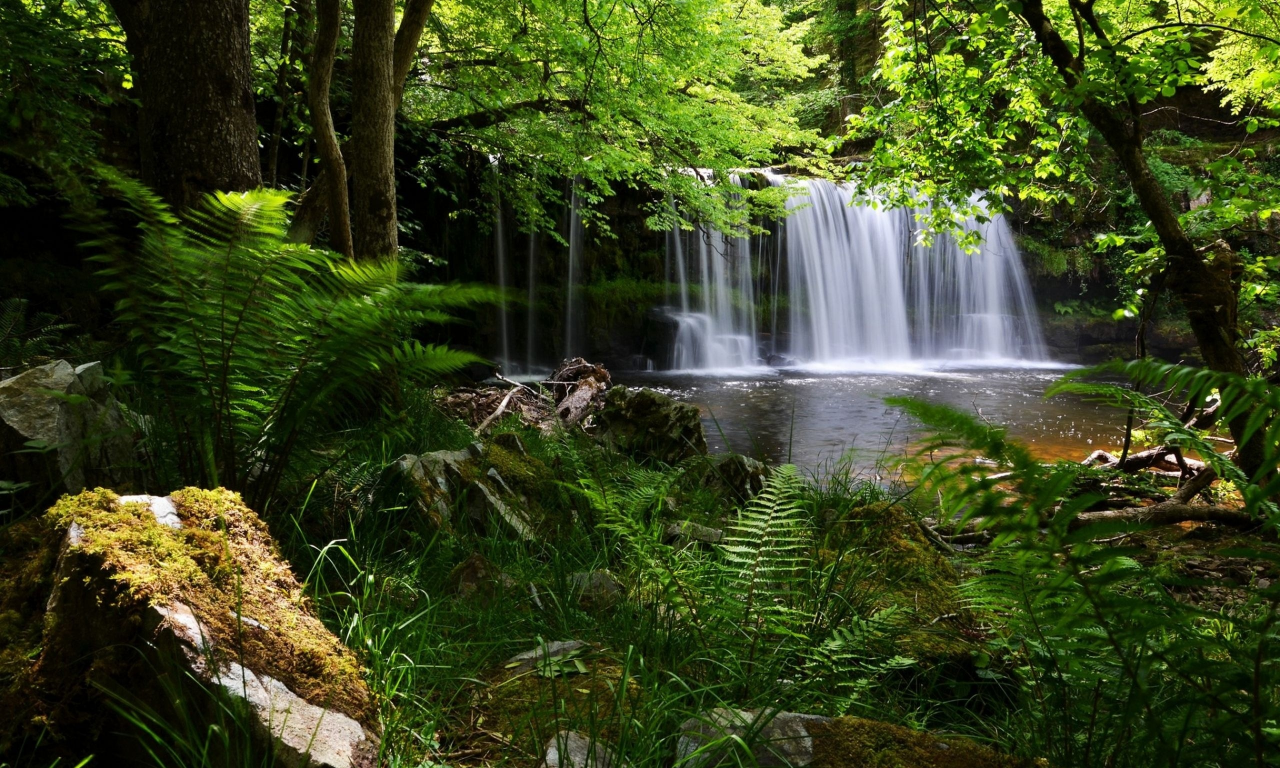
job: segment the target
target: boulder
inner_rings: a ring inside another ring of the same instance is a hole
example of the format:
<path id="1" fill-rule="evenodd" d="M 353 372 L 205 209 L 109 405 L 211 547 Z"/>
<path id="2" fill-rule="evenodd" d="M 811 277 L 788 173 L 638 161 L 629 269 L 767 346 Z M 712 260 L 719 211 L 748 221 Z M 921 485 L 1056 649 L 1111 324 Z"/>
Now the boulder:
<path id="1" fill-rule="evenodd" d="M 668 464 L 674 464 L 689 457 L 707 454 L 708 448 L 699 412 L 695 406 L 679 402 L 668 396 L 646 388 L 613 387 L 606 393 L 604 406 L 598 417 L 601 437 L 621 450 L 637 456 L 649 457 Z"/>
<path id="2" fill-rule="evenodd" d="M 477 599 L 488 601 L 502 591 L 514 589 L 517 585 L 516 581 L 479 553 L 474 553 L 453 568 L 449 575 L 449 581 L 456 594 L 465 599 Z"/>
<path id="3" fill-rule="evenodd" d="M 506 675 L 513 676 L 532 671 L 544 663 L 552 662 L 557 659 L 573 655 L 578 655 L 588 647 L 586 643 L 578 640 L 563 640 L 548 643 L 516 655 L 507 660 L 503 668 Z"/>
<path id="4" fill-rule="evenodd" d="M 723 765 L 755 764 L 761 768 L 862 768 L 866 766 L 893 766 L 897 768 L 1030 768 L 1030 761 L 999 754 L 970 740 L 958 737 L 944 737 L 882 722 L 850 717 L 833 718 L 789 712 L 753 712 L 720 708 L 683 723 L 677 746 L 677 763 L 692 768 L 706 768 Z M 750 758 L 734 755 L 734 750 L 750 749 Z"/>
<path id="5" fill-rule="evenodd" d="M 702 525 L 688 521 L 670 523 L 664 531 L 664 541 L 669 544 L 680 546 L 695 544 L 720 544 L 724 537 L 723 530 Z"/>
<path id="6" fill-rule="evenodd" d="M 529 500 L 513 491 L 496 468 L 481 471 L 480 460 L 487 454 L 482 443 L 473 443 L 465 449 L 454 451 L 438 451 L 419 455 L 405 454 L 388 468 L 385 478 L 388 485 L 405 493 L 427 518 L 439 525 L 450 524 L 450 509 L 455 502 L 464 501 L 468 518 L 482 527 L 494 520 L 506 530 L 525 540 L 536 540 L 534 523 L 525 510 Z"/>
<path id="7" fill-rule="evenodd" d="M 0 693 L 0 754 L 9 740 L 43 730 L 51 748 L 116 754 L 128 744 L 103 742 L 124 731 L 101 690 L 116 690 L 157 712 L 209 696 L 221 697 L 250 718 L 253 735 L 284 767 L 370 768 L 375 764 L 380 737 L 376 708 L 355 655 L 321 624 L 288 564 L 281 559 L 264 523 L 232 491 L 185 489 L 168 497 L 124 496 L 101 490 L 63 497 L 38 524 L 41 534 L 24 540 L 32 563 L 51 564 L 43 577 L 16 579 L 24 587 L 0 597 L 0 615 L 28 613 L 27 621 L 40 628 L 38 637 L 0 636 L 0 657 L 15 659 L 4 643 L 32 642 L 28 665 L 11 678 L 18 682 Z M 203 694 L 173 688 L 195 685 Z M 48 588 L 47 600 L 38 601 L 40 589 Z"/>
<path id="8" fill-rule="evenodd" d="M 692 768 L 707 768 L 724 764 L 737 765 L 732 752 L 745 743 L 751 750 L 751 762 L 762 768 L 778 768 L 807 766 L 813 762 L 814 748 L 811 729 L 831 719 L 825 717 L 788 712 L 756 712 L 718 708 L 701 717 L 691 718 L 681 725 L 677 747 L 677 763 Z"/>
<path id="9" fill-rule="evenodd" d="M 569 583 L 571 589 L 583 606 L 589 608 L 601 608 L 613 605 L 620 599 L 624 591 L 622 585 L 612 574 L 605 570 L 594 570 L 575 573 L 570 576 Z"/>
<path id="10" fill-rule="evenodd" d="M 748 500 L 763 489 L 764 484 L 770 473 L 769 467 L 758 460 L 737 454 L 722 454 L 712 458 L 710 468 L 706 477 L 708 485 L 730 495 L 740 501 Z"/>
<path id="11" fill-rule="evenodd" d="M 612 750 L 608 746 L 576 731 L 560 731 L 547 742 L 542 768 L 611 768 L 616 765 L 621 766 Z"/>
<path id="12" fill-rule="evenodd" d="M 126 421 L 122 409 L 112 394 L 101 363 L 91 363 L 75 367 L 63 360 L 30 369 L 0 383 L 0 480 L 29 483 L 29 495 L 36 499 L 47 498 L 46 494 L 66 492 L 77 493 L 87 487 L 129 485 L 136 464 L 132 430 Z"/>

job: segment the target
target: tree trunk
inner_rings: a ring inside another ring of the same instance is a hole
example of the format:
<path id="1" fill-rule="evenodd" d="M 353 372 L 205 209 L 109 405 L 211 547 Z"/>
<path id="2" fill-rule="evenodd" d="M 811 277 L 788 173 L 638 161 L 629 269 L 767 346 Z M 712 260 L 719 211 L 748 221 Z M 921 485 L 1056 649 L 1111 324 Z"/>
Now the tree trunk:
<path id="1" fill-rule="evenodd" d="M 1099 101 L 1086 93 L 1078 109 L 1112 149 L 1126 174 L 1143 210 L 1147 214 L 1166 254 L 1166 286 L 1182 303 L 1208 369 L 1245 376 L 1248 372 L 1238 347 L 1236 257 L 1224 242 L 1214 248 L 1213 261 L 1209 262 L 1188 237 L 1171 202 L 1151 171 L 1143 147 L 1141 113 L 1132 99 L 1128 111 Z M 1042 0 L 1026 0 L 1021 12 L 1046 56 L 1051 60 L 1069 89 L 1078 88 L 1086 63 L 1076 56 L 1045 14 Z M 1246 414 L 1228 424 L 1237 444 L 1236 462 L 1253 478 L 1262 468 L 1264 448 L 1260 433 L 1247 442 L 1242 439 L 1248 419 Z M 1091 15 L 1091 6 L 1073 4 L 1073 11 Z M 1111 45 L 1104 37 L 1099 44 Z"/>
<path id="2" fill-rule="evenodd" d="M 395 10 L 394 0 L 353 0 L 355 18 L 352 53 L 353 118 L 350 157 L 352 184 L 351 213 L 354 253 L 357 258 L 368 259 L 394 256 L 398 249 L 394 163 L 394 119 L 398 101 L 397 90 L 394 86 Z"/>
<path id="3" fill-rule="evenodd" d="M 341 24 L 341 0 L 317 0 L 317 32 L 308 87 L 314 134 L 322 164 L 321 174 L 337 181 L 318 188 L 328 195 L 333 213 L 330 240 L 335 250 L 349 257 L 353 255 L 353 247 L 349 214 L 346 168 L 332 120 L 329 98 L 333 67 Z"/>
<path id="4" fill-rule="evenodd" d="M 217 190 L 244 191 L 262 185 L 252 87 L 248 0 L 205 0 L 181 3 L 174 0 L 109 0 L 125 32 L 127 50 L 131 56 L 134 89 L 140 102 L 139 132 L 142 179 L 167 202 L 177 208 L 190 207 L 205 194 Z"/>
<path id="5" fill-rule="evenodd" d="M 434 0 L 409 0 L 406 4 L 394 42 L 393 82 L 396 92 L 396 105 L 397 109 L 403 93 L 405 81 L 412 68 L 421 36 L 434 5 Z M 317 176 L 313 185 L 301 195 L 297 212 L 290 225 L 289 240 L 298 243 L 311 243 L 328 213 L 330 196 L 324 193 L 329 179 L 322 171 Z"/>

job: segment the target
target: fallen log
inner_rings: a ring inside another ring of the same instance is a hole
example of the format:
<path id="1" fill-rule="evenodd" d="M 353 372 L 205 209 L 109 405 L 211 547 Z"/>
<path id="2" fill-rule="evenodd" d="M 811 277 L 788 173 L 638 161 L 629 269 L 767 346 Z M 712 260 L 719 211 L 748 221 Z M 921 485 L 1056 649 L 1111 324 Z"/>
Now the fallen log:
<path id="1" fill-rule="evenodd" d="M 1240 510 L 1225 507 L 1208 505 L 1194 505 L 1172 501 L 1145 507 L 1134 507 L 1115 510 L 1102 510 L 1082 513 L 1071 520 L 1070 529 L 1075 530 L 1097 523 L 1120 521 L 1154 525 L 1171 525 L 1184 522 L 1212 522 L 1242 528 L 1252 528 L 1261 524 L 1260 520 Z"/>

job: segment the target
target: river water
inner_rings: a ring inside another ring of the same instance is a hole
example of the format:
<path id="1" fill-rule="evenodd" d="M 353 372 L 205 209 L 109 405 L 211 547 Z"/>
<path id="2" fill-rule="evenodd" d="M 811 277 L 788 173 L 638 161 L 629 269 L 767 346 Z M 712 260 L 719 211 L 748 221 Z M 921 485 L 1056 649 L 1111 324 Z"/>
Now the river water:
<path id="1" fill-rule="evenodd" d="M 617 373 L 615 381 L 633 386 L 648 386 L 699 407 L 712 451 L 730 450 L 777 463 L 788 461 L 814 471 L 848 454 L 855 469 L 870 471 L 880 462 L 903 457 L 923 435 L 920 426 L 883 402 L 887 396 L 908 396 L 957 408 L 1004 427 L 1041 459 L 1083 459 L 1096 448 L 1116 449 L 1123 438 L 1124 413 L 1068 394 L 1046 399 L 1043 392 L 1066 371 L 1063 367 L 970 367 L 946 363 L 853 371 L 825 370 L 819 367 L 779 370 L 760 368 L 693 372 Z"/>

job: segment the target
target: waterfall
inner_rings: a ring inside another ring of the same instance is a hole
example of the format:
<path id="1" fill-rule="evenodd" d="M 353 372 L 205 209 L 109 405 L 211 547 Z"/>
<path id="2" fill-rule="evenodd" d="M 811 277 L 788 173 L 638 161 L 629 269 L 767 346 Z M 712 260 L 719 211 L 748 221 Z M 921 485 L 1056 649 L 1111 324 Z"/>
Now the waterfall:
<path id="1" fill-rule="evenodd" d="M 998 214 L 985 223 L 971 219 L 963 226 L 981 234 L 981 247 L 968 254 L 949 235 L 936 235 L 928 246 L 920 244 L 914 211 L 853 203 L 853 187 L 820 180 L 802 180 L 786 205 L 790 213 L 785 222 L 772 222 L 772 238 L 732 238 L 704 226 L 683 234 L 678 226 L 668 239 L 667 263 L 679 279 L 679 306 L 669 299 L 667 311 L 676 328 L 670 367 L 677 369 L 717 369 L 758 365 L 762 351 L 804 364 L 861 366 L 914 361 L 1042 361 L 1047 359 L 1025 271 L 1006 220 Z M 770 343 L 761 346 L 756 311 L 756 293 L 770 298 Z M 780 342 L 780 313 L 786 316 L 789 344 Z M 765 174 L 775 187 L 789 182 L 783 176 Z M 784 296 L 790 309 L 778 312 Z"/>
<path id="2" fill-rule="evenodd" d="M 527 266 L 527 291 L 525 373 L 534 371 L 536 348 L 536 276 L 537 232 L 529 232 Z"/>
<path id="3" fill-rule="evenodd" d="M 499 326 L 501 351 L 499 362 L 506 373 L 511 373 L 510 368 L 512 362 L 510 346 L 509 321 L 507 304 L 508 270 L 508 257 L 501 202 L 495 193 L 496 209 L 494 235 L 494 245 L 496 265 L 496 272 L 500 294 L 499 299 Z"/>
<path id="4" fill-rule="evenodd" d="M 673 233 L 674 263 L 679 285 L 680 305 L 668 309 L 677 327 L 671 366 L 677 369 L 710 369 L 739 368 L 758 364 L 756 309 L 750 242 L 748 238 L 731 238 L 711 228 L 697 227 L 689 234 L 691 242 L 687 253 L 696 260 L 688 264 L 680 230 Z M 698 284 L 697 301 L 690 299 L 689 270 L 694 270 Z"/>
<path id="5" fill-rule="evenodd" d="M 569 218 L 569 245 L 565 313 L 565 341 L 564 358 L 572 358 L 580 354 L 579 347 L 581 341 L 578 329 L 583 324 L 580 296 L 580 276 L 584 233 L 581 219 L 578 183 L 576 179 L 572 185 Z"/>

